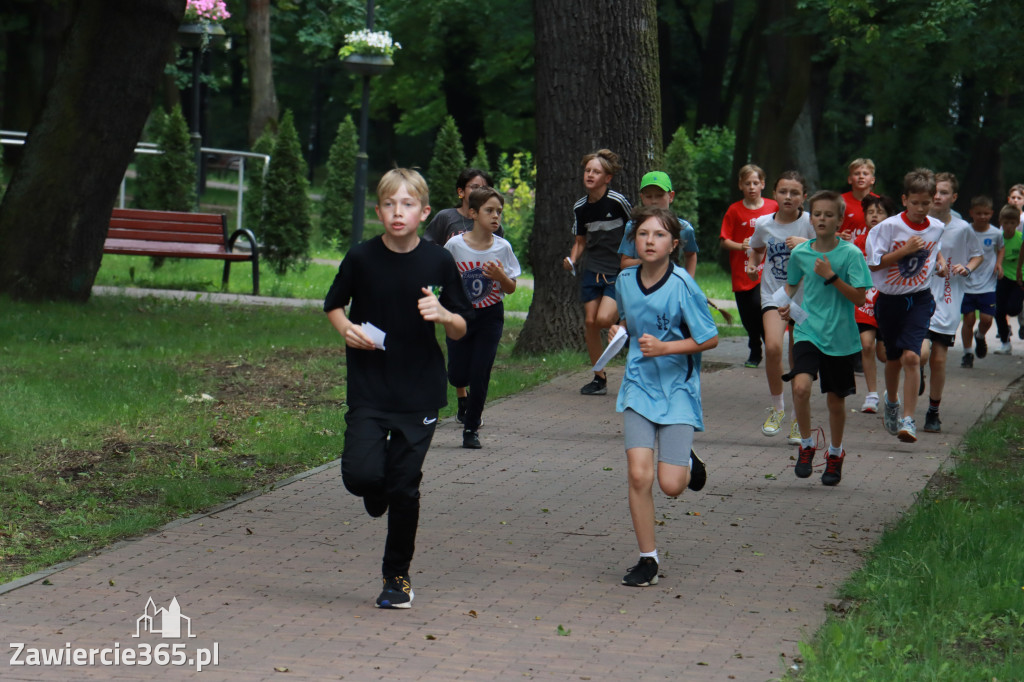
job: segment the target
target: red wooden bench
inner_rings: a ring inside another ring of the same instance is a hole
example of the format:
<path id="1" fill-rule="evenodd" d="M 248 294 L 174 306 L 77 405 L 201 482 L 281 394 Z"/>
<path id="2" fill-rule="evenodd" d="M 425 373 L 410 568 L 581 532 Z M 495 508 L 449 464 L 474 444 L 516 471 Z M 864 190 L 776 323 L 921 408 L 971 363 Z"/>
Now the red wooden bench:
<path id="1" fill-rule="evenodd" d="M 252 261 L 253 295 L 259 295 L 259 260 L 258 245 L 254 235 L 249 229 L 240 229 L 228 236 L 226 216 L 222 214 L 193 213 L 114 208 L 104 246 L 104 254 L 113 254 L 181 258 L 215 259 L 224 261 L 222 287 L 227 289 L 231 263 L 241 261 Z M 234 251 L 234 243 L 241 236 L 249 242 L 250 251 Z"/>

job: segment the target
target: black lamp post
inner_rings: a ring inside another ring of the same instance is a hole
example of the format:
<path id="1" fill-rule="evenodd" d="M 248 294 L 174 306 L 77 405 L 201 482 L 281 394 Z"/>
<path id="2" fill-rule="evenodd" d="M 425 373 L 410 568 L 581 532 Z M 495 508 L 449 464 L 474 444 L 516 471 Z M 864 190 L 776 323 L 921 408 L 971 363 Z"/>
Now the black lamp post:
<path id="1" fill-rule="evenodd" d="M 225 42 L 226 32 L 219 23 L 211 22 L 184 23 L 178 28 L 179 44 L 192 51 L 191 116 L 192 129 L 190 135 L 194 151 L 196 168 L 196 209 L 205 186 L 205 176 L 202 152 L 202 112 L 201 79 L 204 55 L 213 39 Z"/>
<path id="2" fill-rule="evenodd" d="M 393 63 L 389 57 L 381 55 L 354 55 L 344 58 L 343 64 L 347 70 L 362 77 L 362 98 L 359 121 L 359 145 L 356 160 L 356 168 L 353 204 L 353 218 L 351 244 L 358 244 L 362 239 L 365 217 L 365 203 L 367 191 L 368 159 L 367 149 L 370 97 L 370 76 L 384 73 Z M 367 30 L 373 31 L 374 17 L 374 0 L 367 0 L 366 25 Z"/>

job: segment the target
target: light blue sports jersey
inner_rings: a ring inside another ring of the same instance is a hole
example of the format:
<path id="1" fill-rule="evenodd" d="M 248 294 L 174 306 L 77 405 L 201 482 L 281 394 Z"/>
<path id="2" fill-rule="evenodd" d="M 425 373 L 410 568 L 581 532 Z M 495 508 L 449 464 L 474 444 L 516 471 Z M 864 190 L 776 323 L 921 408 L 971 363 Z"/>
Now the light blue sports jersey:
<path id="1" fill-rule="evenodd" d="M 682 252 L 687 253 L 698 253 L 699 251 L 695 236 L 695 230 L 689 222 L 679 217 L 680 231 L 679 247 Z M 619 246 L 618 251 L 619 255 L 624 255 L 628 258 L 637 259 L 638 255 L 636 248 L 635 241 L 629 238 L 630 233 L 634 230 L 634 221 L 630 220 L 625 227 L 624 234 Z"/>
<path id="2" fill-rule="evenodd" d="M 832 285 L 825 285 L 822 277 L 814 272 L 814 265 L 819 258 L 827 257 L 835 274 L 852 287 L 868 289 L 873 285 L 870 270 L 860 249 L 851 243 L 840 239 L 835 248 L 827 252 L 814 251 L 815 239 L 801 244 L 791 251 L 788 267 L 788 284 L 795 286 L 803 281 L 804 298 L 801 306 L 808 314 L 808 319 L 795 327 L 793 341 L 811 341 L 821 352 L 831 356 L 843 356 L 861 352 L 861 341 L 854 313 L 855 305 Z"/>
<path id="3" fill-rule="evenodd" d="M 718 336 L 718 331 L 709 310 L 706 297 L 693 278 L 681 266 L 671 265 L 665 277 L 646 293 L 639 282 L 639 265 L 620 271 L 616 284 L 616 296 L 620 319 L 624 319 L 629 337 L 627 361 L 616 407 L 620 413 L 629 407 L 655 424 L 690 424 L 698 431 L 704 431 L 700 389 L 701 354 L 682 355 L 676 354 L 645 359 L 639 347 L 639 339 L 646 333 L 665 341 L 674 341 L 692 337 L 699 344 Z"/>

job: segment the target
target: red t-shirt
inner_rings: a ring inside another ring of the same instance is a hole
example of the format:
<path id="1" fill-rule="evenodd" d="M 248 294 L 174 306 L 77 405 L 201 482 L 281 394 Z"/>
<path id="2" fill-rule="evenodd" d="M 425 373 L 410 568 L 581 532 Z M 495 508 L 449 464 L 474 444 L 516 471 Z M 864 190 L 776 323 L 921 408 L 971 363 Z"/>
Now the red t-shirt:
<path id="1" fill-rule="evenodd" d="M 760 216 L 776 212 L 779 208 L 777 203 L 774 199 L 763 198 L 763 205 L 757 209 L 749 209 L 745 207 L 742 201 L 735 202 L 729 208 L 723 218 L 720 236 L 724 239 L 729 239 L 735 242 L 741 243 L 753 234 L 755 221 Z M 761 277 L 751 280 L 745 271 L 747 256 L 746 252 L 742 250 L 729 251 L 732 286 L 733 292 L 747 291 L 759 285 Z"/>
<path id="2" fill-rule="evenodd" d="M 867 232 L 866 223 L 861 201 L 854 197 L 851 190 L 841 195 L 846 205 L 843 223 L 840 228 L 840 232 L 853 231 L 852 241 Z M 869 196 L 878 196 L 870 191 Z"/>

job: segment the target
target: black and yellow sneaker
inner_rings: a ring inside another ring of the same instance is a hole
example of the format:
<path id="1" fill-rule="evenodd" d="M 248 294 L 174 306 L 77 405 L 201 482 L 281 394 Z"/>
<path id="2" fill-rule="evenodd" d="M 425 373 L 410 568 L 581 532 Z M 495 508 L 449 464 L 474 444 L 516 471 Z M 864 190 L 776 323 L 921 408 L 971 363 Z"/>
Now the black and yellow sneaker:
<path id="1" fill-rule="evenodd" d="M 414 596 L 409 579 L 405 576 L 383 577 L 384 588 L 376 601 L 376 608 L 399 609 L 406 609 L 411 607 Z"/>
<path id="2" fill-rule="evenodd" d="M 629 569 L 628 573 L 622 578 L 622 584 L 627 586 L 640 587 L 644 587 L 657 584 L 658 580 L 658 563 L 653 557 L 641 557 L 638 563 Z"/>

